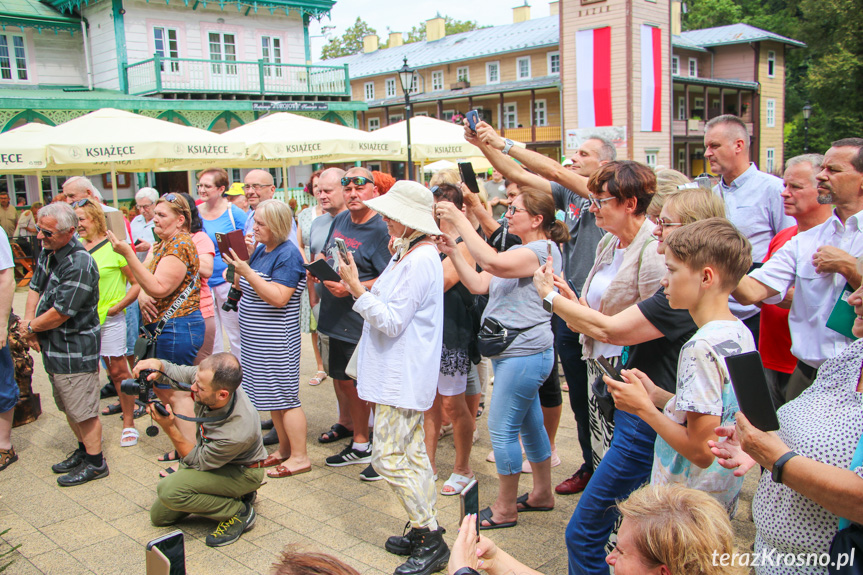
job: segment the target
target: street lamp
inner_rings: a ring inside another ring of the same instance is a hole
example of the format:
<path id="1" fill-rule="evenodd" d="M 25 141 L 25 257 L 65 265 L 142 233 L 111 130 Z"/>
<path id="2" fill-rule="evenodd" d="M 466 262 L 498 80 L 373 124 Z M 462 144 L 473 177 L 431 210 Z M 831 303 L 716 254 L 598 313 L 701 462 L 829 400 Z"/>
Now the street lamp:
<path id="1" fill-rule="evenodd" d="M 812 108 L 809 102 L 807 101 L 803 108 L 804 124 L 804 153 L 808 153 L 809 150 L 808 145 L 808 126 Z"/>
<path id="2" fill-rule="evenodd" d="M 407 137 L 407 168 L 408 180 L 414 180 L 413 171 L 411 143 L 410 121 L 412 113 L 409 95 L 414 83 L 416 71 L 408 66 L 407 59 L 405 55 L 403 65 L 398 72 L 398 74 L 405 98 L 406 121 Z"/>

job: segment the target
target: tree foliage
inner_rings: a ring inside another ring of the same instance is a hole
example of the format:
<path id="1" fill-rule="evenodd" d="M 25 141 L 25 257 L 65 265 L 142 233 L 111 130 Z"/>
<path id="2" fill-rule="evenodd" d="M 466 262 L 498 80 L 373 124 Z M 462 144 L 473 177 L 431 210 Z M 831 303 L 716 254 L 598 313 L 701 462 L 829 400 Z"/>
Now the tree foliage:
<path id="1" fill-rule="evenodd" d="M 801 109 L 809 101 L 812 106 L 808 142 L 810 151 L 824 152 L 833 140 L 845 137 L 863 135 L 863 100 L 860 95 L 863 84 L 863 39 L 859 32 L 860 15 L 863 11 L 863 0 L 689 0 L 683 24 L 685 29 L 694 29 L 742 22 L 805 42 L 807 47 L 786 50 L 785 157 L 803 153 L 805 124 Z"/>
<path id="2" fill-rule="evenodd" d="M 463 21 L 454 19 L 449 16 L 445 16 L 445 32 L 447 36 L 463 32 L 471 31 L 482 27 L 478 26 L 477 22 L 469 20 Z M 410 43 L 424 41 L 426 37 L 425 29 L 426 23 L 423 22 L 413 27 L 405 39 L 405 43 Z"/>
<path id="3" fill-rule="evenodd" d="M 359 17 L 353 25 L 346 29 L 344 34 L 339 37 L 333 38 L 322 48 L 321 59 L 325 60 L 359 53 L 363 51 L 363 37 L 367 35 L 377 34 L 377 31 Z"/>

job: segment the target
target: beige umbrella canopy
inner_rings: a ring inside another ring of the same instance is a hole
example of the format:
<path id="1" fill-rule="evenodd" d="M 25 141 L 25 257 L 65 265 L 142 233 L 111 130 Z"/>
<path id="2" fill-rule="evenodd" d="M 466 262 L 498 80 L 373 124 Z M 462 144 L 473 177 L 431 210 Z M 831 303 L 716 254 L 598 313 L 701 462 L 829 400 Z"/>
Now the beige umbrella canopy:
<path id="1" fill-rule="evenodd" d="M 410 118 L 412 160 L 416 162 L 436 161 L 443 159 L 455 159 L 482 156 L 482 152 L 464 139 L 464 128 L 456 124 L 423 116 Z M 407 157 L 407 121 L 402 121 L 373 132 L 378 137 L 394 138 L 401 142 L 401 149 L 398 154 L 388 155 L 379 155 L 376 159 L 405 161 Z"/>
<path id="2" fill-rule="evenodd" d="M 94 173 L 111 172 L 114 205 L 118 205 L 116 171 L 173 171 L 212 165 L 227 165 L 233 159 L 242 158 L 245 152 L 243 143 L 220 137 L 216 133 L 106 107 L 54 127 L 39 136 L 46 147 L 49 169 L 78 170 Z"/>
<path id="3" fill-rule="evenodd" d="M 43 135 L 52 128 L 44 124 L 29 123 L 4 133 L 0 134 L 0 173 L 18 173 L 24 170 L 41 170 L 47 168 L 47 158 Z"/>

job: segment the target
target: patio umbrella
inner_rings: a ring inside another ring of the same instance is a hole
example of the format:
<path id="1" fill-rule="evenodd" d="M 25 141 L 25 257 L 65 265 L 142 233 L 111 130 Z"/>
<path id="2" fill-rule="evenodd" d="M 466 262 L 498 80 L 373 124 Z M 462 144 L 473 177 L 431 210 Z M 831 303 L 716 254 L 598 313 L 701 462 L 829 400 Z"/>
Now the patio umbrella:
<path id="1" fill-rule="evenodd" d="M 412 160 L 416 162 L 436 161 L 443 159 L 457 159 L 478 156 L 482 156 L 482 152 L 464 139 L 464 128 L 456 124 L 423 116 L 410 118 Z M 401 142 L 401 148 L 399 153 L 386 156 L 380 155 L 375 159 L 390 160 L 406 160 L 407 154 L 407 121 L 405 120 L 377 130 L 373 133 L 381 137 L 394 138 Z"/>
<path id="2" fill-rule="evenodd" d="M 125 172 L 156 171 L 173 171 L 213 165 L 223 166 L 229 164 L 230 160 L 243 157 L 245 150 L 242 142 L 220 137 L 215 133 L 115 109 L 106 108 L 95 111 L 52 128 L 41 137 L 47 148 L 48 167 L 52 169 L 77 169 L 98 173 L 111 172 L 114 206 L 118 205 L 116 174 L 118 168 Z"/>

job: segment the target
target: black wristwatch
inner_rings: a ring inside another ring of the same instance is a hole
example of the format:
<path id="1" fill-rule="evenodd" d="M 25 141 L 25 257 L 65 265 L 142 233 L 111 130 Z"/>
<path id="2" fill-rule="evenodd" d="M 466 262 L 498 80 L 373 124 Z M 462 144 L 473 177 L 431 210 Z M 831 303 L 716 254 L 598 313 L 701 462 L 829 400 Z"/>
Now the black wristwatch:
<path id="1" fill-rule="evenodd" d="M 782 473 L 784 465 L 792 458 L 798 455 L 795 451 L 789 451 L 780 457 L 774 464 L 772 470 L 771 476 L 774 483 L 782 484 Z"/>
<path id="2" fill-rule="evenodd" d="M 478 571 L 468 566 L 466 566 L 457 570 L 453 575 L 480 575 Z"/>

